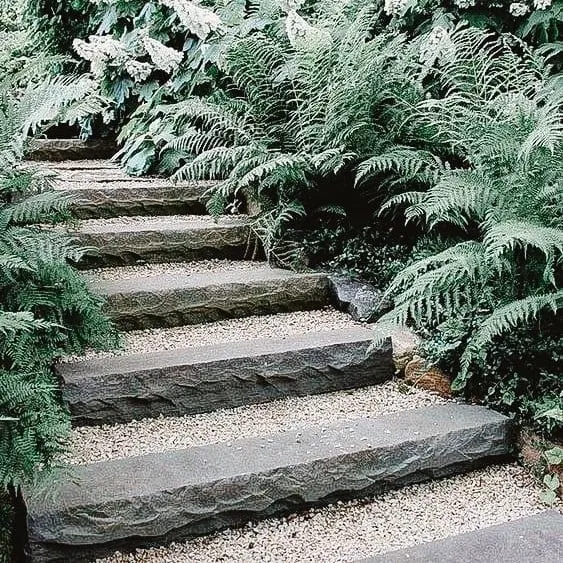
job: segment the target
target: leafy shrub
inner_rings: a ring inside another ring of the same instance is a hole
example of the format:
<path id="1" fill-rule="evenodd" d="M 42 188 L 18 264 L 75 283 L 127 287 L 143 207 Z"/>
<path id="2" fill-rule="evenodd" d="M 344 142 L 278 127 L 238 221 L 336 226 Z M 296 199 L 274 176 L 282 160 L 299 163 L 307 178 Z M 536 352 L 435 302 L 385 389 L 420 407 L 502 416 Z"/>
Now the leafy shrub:
<path id="1" fill-rule="evenodd" d="M 68 415 L 60 399 L 57 382 L 51 371 L 52 361 L 63 354 L 82 351 L 85 346 L 103 347 L 112 344 L 114 339 L 109 322 L 100 311 L 100 300 L 90 294 L 84 281 L 68 263 L 79 259 L 83 251 L 62 231 L 48 230 L 45 225 L 68 217 L 69 198 L 51 190 L 53 179 L 35 166 L 22 164 L 28 134 L 39 131 L 40 125 L 54 123 L 61 119 L 72 121 L 103 107 L 103 103 L 93 93 L 93 84 L 88 78 L 72 76 L 49 77 L 50 59 L 39 54 L 12 76 L 4 76 L 0 84 L 0 428 L 0 490 L 9 486 L 13 492 L 23 482 L 36 476 L 39 471 L 50 467 L 61 449 L 69 424 Z"/>
<path id="2" fill-rule="evenodd" d="M 395 308 L 380 321 L 380 326 L 408 323 L 432 331 L 457 318 L 467 317 L 472 321 L 460 328 L 459 370 L 453 388 L 469 392 L 477 388 L 495 388 L 486 367 L 494 347 L 504 349 L 515 344 L 506 334 L 534 324 L 550 310 L 555 313 L 560 309 L 563 297 L 561 288 L 563 243 L 562 187 L 563 164 L 562 90 L 557 79 L 550 79 L 544 64 L 520 43 L 517 52 L 506 38 L 495 39 L 490 35 L 472 28 L 459 28 L 443 39 L 446 55 L 438 59 L 436 73 L 446 94 L 439 99 L 431 98 L 417 104 L 409 116 L 419 131 L 419 141 L 426 149 L 395 149 L 361 164 L 360 177 L 382 170 L 393 170 L 411 183 L 428 184 L 429 190 L 404 192 L 392 197 L 386 206 L 406 206 L 406 219 L 420 221 L 431 231 L 448 224 L 464 235 L 464 240 L 409 266 L 394 279 L 387 293 L 395 299 Z M 462 164 L 455 168 L 430 152 L 434 144 L 451 153 L 452 161 Z"/>

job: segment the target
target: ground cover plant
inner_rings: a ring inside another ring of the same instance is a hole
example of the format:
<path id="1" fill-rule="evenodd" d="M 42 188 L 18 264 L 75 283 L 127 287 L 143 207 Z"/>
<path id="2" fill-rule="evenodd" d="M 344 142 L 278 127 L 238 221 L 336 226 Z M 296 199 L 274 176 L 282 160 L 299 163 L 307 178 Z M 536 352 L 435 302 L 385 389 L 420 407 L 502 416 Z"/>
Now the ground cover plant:
<path id="1" fill-rule="evenodd" d="M 59 395 L 58 385 L 51 368 L 54 359 L 64 354 L 83 351 L 86 346 L 107 347 L 116 342 L 108 320 L 101 312 L 101 301 L 89 293 L 84 281 L 70 264 L 78 260 L 83 252 L 64 232 L 49 230 L 48 225 L 69 218 L 69 198 L 51 190 L 54 178 L 39 167 L 22 162 L 32 136 L 59 120 L 73 121 L 102 109 L 104 102 L 95 93 L 95 83 L 88 77 L 56 74 L 61 61 L 40 52 L 22 28 L 5 26 L 0 32 L 4 40 L 0 52 L 0 252 L 0 503 L 18 496 L 21 485 L 38 479 L 52 468 L 64 446 L 70 426 L 69 417 Z M 8 546 L 4 543 L 9 531 L 3 525 L 0 534 L 0 550 L 5 560 L 9 560 Z M 9 509 L 4 505 L 0 510 L 3 522 L 9 522 Z"/>

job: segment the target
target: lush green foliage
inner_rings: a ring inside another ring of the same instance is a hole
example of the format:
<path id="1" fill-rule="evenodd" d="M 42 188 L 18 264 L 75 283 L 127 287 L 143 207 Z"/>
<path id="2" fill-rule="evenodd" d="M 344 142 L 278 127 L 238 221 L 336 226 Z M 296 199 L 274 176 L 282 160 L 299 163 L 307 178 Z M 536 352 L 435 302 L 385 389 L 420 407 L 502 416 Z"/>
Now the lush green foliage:
<path id="1" fill-rule="evenodd" d="M 103 108 L 103 102 L 93 93 L 94 85 L 90 79 L 73 76 L 51 76 L 51 59 L 40 55 L 21 61 L 22 67 L 2 77 L 0 84 L 0 475 L 0 490 L 8 486 L 17 486 L 51 465 L 60 450 L 69 425 L 68 416 L 60 400 L 57 383 L 51 371 L 52 360 L 65 353 L 82 351 L 85 346 L 104 346 L 110 343 L 112 333 L 108 320 L 100 313 L 100 301 L 89 293 L 83 280 L 68 263 L 79 259 L 82 252 L 64 232 L 50 229 L 46 225 L 67 218 L 69 198 L 52 191 L 53 178 L 37 167 L 22 163 L 28 136 L 61 119 L 72 122 Z M 7 58 L 3 52 L 0 61 Z"/>

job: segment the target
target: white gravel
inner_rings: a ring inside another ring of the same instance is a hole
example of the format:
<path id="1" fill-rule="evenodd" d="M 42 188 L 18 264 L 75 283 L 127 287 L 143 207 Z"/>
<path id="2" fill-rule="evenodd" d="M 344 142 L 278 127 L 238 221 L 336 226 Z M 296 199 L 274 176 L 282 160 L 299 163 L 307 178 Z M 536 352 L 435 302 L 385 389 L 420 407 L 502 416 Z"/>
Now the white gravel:
<path id="1" fill-rule="evenodd" d="M 137 189 L 142 188 L 147 188 L 155 186 L 171 186 L 172 184 L 167 178 L 157 178 L 147 177 L 139 178 L 131 177 L 130 179 L 124 180 L 117 180 L 108 182 L 90 181 L 70 181 L 58 182 L 54 188 L 65 191 L 72 190 L 83 190 L 94 189 L 99 190 L 133 188 Z M 188 187 L 199 187 L 204 191 L 212 186 L 217 185 L 218 181 L 194 181 L 190 182 L 180 182 L 174 185 L 179 188 Z"/>
<path id="2" fill-rule="evenodd" d="M 191 446 L 231 441 L 235 439 L 268 435 L 292 430 L 306 425 L 325 424 L 365 417 L 373 417 L 447 402 L 438 396 L 413 388 L 407 388 L 399 382 L 388 382 L 384 384 L 351 391 L 342 391 L 320 395 L 289 398 L 259 405 L 251 405 L 196 415 L 180 417 L 161 417 L 154 419 L 146 419 L 125 424 L 96 427 L 79 427 L 72 431 L 68 462 L 76 464 L 82 464 L 151 453 L 187 448 Z"/>
<path id="3" fill-rule="evenodd" d="M 118 170 L 120 169 L 117 164 L 105 159 L 97 159 L 95 160 L 70 160 L 58 162 L 46 161 L 41 161 L 37 163 L 52 169 L 59 170 L 71 170 L 94 169 L 113 169 Z"/>
<path id="4" fill-rule="evenodd" d="M 89 270 L 84 274 L 88 279 L 103 281 L 109 281 L 129 279 L 141 277 L 147 277 L 171 274 L 184 274 L 187 276 L 195 274 L 232 271 L 246 271 L 263 269 L 266 264 L 262 262 L 232 260 L 212 259 L 208 260 L 176 263 L 144 264 L 132 266 L 101 268 Z"/>
<path id="5" fill-rule="evenodd" d="M 360 326 L 369 326 L 362 323 L 353 321 L 349 315 L 329 307 L 319 310 L 305 311 L 239 318 L 195 325 L 189 325 L 172 328 L 150 329 L 122 333 L 123 346 L 120 350 L 104 352 L 90 352 L 82 356 L 70 356 L 61 360 L 65 362 L 84 359 L 151 352 L 157 350 L 170 350 L 255 339 L 275 337 L 281 339 L 294 335 L 341 329 Z"/>
<path id="6" fill-rule="evenodd" d="M 83 229 L 87 231 L 101 226 L 106 227 L 112 226 L 119 227 L 151 225 L 157 223 L 171 224 L 194 223 L 205 223 L 221 225 L 238 224 L 244 223 L 248 221 L 248 216 L 244 215 L 223 215 L 216 218 L 206 215 L 168 215 L 166 216 L 124 216 L 109 218 L 91 219 L 79 221 L 77 225 L 79 229 Z"/>
<path id="7" fill-rule="evenodd" d="M 133 555 L 116 554 L 103 563 L 213 563 L 221 562 L 238 563 L 323 563 L 348 562 L 391 551 L 502 523 L 537 513 L 545 509 L 538 501 L 539 489 L 525 470 L 515 464 L 493 467 L 437 481 L 414 485 L 362 500 L 338 503 L 325 508 L 312 510 L 286 518 L 272 519 L 250 524 L 240 529 L 230 530 L 163 548 L 139 550 Z"/>

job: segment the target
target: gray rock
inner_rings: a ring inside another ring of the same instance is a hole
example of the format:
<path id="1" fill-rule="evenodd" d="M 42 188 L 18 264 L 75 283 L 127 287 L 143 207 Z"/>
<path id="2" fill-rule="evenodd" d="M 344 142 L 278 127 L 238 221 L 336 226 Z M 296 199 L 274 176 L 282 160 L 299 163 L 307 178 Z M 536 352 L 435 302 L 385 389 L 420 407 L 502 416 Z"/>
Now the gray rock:
<path id="1" fill-rule="evenodd" d="M 34 150 L 26 157 L 30 160 L 55 161 L 95 159 L 100 159 L 111 158 L 117 151 L 117 146 L 115 142 L 107 140 L 94 140 L 84 141 L 77 139 L 39 139 L 33 141 L 34 145 Z"/>
<path id="2" fill-rule="evenodd" d="M 331 295 L 334 304 L 339 310 L 349 313 L 354 320 L 369 322 L 373 322 L 386 311 L 390 309 L 390 303 L 383 300 L 384 292 L 365 282 L 350 279 L 346 276 L 337 274 L 329 275 Z"/>
<path id="3" fill-rule="evenodd" d="M 63 383 L 63 395 L 70 408 L 74 423 L 83 424 L 123 423 L 136 419 L 159 416 L 178 416 L 199 413 L 280 399 L 289 396 L 301 396 L 357 388 L 381 382 L 393 377 L 393 365 L 390 340 L 381 349 L 367 353 L 372 340 L 370 330 L 354 328 L 300 335 L 283 339 L 263 339 L 176 350 L 90 360 L 56 366 Z"/>
<path id="4" fill-rule="evenodd" d="M 83 246 L 96 248 L 95 253 L 89 253 L 80 261 L 79 266 L 83 268 L 94 267 L 131 265 L 140 262 L 172 262 L 216 258 L 242 259 L 249 242 L 250 229 L 245 219 L 215 222 L 210 218 L 202 216 L 201 221 L 178 221 L 163 217 L 147 218 L 141 222 L 117 224 L 99 222 L 88 222 L 76 231 L 75 236 Z"/>
<path id="5" fill-rule="evenodd" d="M 364 560 L 362 563 L 403 563 L 407 561 L 411 563 L 561 563 L 563 559 L 563 517 L 558 511 L 547 511 L 540 514 L 499 525 L 459 535 L 439 541 L 427 543 Z"/>
<path id="6" fill-rule="evenodd" d="M 450 404 L 403 412 L 374 419 L 360 419 L 322 427 L 308 427 L 262 438 L 240 439 L 231 444 L 217 444 L 75 467 L 75 476 L 54 484 L 48 497 L 26 496 L 30 561 L 82 561 L 123 549 L 173 541 L 211 532 L 232 525 L 346 498 L 369 495 L 388 487 L 404 485 L 469 469 L 506 456 L 509 451 L 509 419 L 481 407 Z"/>
<path id="7" fill-rule="evenodd" d="M 106 311 L 120 328 L 124 330 L 179 326 L 186 324 L 196 324 L 230 318 L 238 318 L 253 315 L 316 309 L 327 305 L 329 301 L 327 276 L 320 274 L 298 274 L 265 266 L 264 268 L 242 271 L 189 275 L 164 275 L 113 281 L 98 281 L 91 284 L 92 290 L 106 298 Z"/>
<path id="8" fill-rule="evenodd" d="M 164 215 L 189 214 L 196 215 L 205 214 L 204 193 L 210 187 L 210 183 L 202 183 L 186 185 L 175 185 L 168 182 L 139 182 L 132 179 L 126 182 L 105 182 L 78 184 L 71 188 L 63 191 L 71 192 L 76 198 L 72 204 L 73 214 L 77 217 L 83 219 L 102 218 L 122 216 Z"/>

